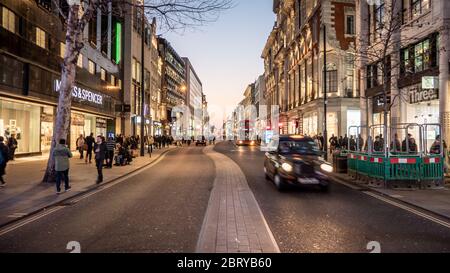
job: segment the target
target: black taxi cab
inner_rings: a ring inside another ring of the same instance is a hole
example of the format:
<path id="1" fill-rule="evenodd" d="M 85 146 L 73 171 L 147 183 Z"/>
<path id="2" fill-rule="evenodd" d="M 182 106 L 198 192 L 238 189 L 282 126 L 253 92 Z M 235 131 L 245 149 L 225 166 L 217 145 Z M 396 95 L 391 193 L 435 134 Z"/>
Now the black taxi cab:
<path id="1" fill-rule="evenodd" d="M 333 167 L 322 158 L 323 153 L 316 144 L 312 138 L 298 135 L 282 135 L 274 141 L 273 149 L 266 153 L 264 168 L 266 178 L 273 181 L 278 190 L 282 191 L 286 189 L 290 186 L 316 187 L 323 191 L 328 191 L 329 185 L 329 179 L 328 174 L 333 172 Z"/>

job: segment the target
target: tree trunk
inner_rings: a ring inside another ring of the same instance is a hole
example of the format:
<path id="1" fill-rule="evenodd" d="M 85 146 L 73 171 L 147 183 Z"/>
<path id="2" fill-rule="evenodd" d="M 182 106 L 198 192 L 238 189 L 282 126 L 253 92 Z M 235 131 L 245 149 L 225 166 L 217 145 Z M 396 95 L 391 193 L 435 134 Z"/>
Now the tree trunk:
<path id="1" fill-rule="evenodd" d="M 70 7 L 67 23 L 66 40 L 66 50 L 62 66 L 61 79 L 59 91 L 59 97 L 56 118 L 49 157 L 45 174 L 43 180 L 44 183 L 54 183 L 56 179 L 55 170 L 55 163 L 53 155 L 53 151 L 57 143 L 62 139 L 67 140 L 69 131 L 71 112 L 72 90 L 74 85 L 76 74 L 76 61 L 81 49 L 78 45 L 82 40 L 82 31 L 79 27 L 78 12 L 79 6 L 74 5 Z"/>

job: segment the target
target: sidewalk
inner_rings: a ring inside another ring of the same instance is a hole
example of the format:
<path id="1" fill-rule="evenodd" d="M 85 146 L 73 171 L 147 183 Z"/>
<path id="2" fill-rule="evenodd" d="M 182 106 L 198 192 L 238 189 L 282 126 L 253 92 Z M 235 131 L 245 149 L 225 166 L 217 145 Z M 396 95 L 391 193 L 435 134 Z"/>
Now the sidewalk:
<path id="1" fill-rule="evenodd" d="M 356 180 L 345 174 L 338 174 L 334 173 L 333 176 L 355 186 L 386 196 L 424 210 L 428 211 L 445 218 L 450 219 L 450 188 L 447 183 L 444 188 L 423 190 L 415 189 L 388 189 L 384 188 L 370 187 L 365 183 Z"/>
<path id="2" fill-rule="evenodd" d="M 0 226 L 28 215 L 69 198 L 98 187 L 96 184 L 97 172 L 95 164 L 87 164 L 82 160 L 79 159 L 79 154 L 75 152 L 70 164 L 70 181 L 72 189 L 69 193 L 58 195 L 54 184 L 45 184 L 41 182 L 46 168 L 47 159 L 43 157 L 30 158 L 24 159 L 18 159 L 7 166 L 6 173 L 4 177 L 7 183 L 6 187 L 0 189 Z M 120 167 L 113 166 L 113 169 L 104 169 L 104 180 L 103 185 L 148 165 L 155 161 L 164 153 L 177 148 L 174 147 L 154 151 L 151 158 L 148 156 L 135 158 L 132 165 Z"/>

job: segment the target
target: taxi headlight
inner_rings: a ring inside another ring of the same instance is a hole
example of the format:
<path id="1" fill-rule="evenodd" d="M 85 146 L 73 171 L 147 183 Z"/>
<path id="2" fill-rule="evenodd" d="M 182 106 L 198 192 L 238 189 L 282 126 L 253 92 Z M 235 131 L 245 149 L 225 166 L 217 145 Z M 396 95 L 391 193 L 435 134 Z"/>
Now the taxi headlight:
<path id="1" fill-rule="evenodd" d="M 327 164 L 322 164 L 320 167 L 322 171 L 330 173 L 334 172 L 333 171 L 333 167 L 331 165 Z"/>
<path id="2" fill-rule="evenodd" d="M 287 172 L 290 173 L 294 170 L 293 169 L 292 165 L 287 163 L 283 163 L 282 165 L 282 169 Z"/>

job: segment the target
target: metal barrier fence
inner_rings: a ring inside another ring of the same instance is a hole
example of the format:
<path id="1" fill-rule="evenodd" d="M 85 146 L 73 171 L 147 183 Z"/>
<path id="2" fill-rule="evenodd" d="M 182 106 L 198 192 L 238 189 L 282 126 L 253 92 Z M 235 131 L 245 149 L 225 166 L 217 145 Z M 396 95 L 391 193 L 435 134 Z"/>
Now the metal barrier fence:
<path id="1" fill-rule="evenodd" d="M 370 155 L 366 153 L 354 152 L 346 152 L 348 163 L 348 170 L 350 175 L 357 176 L 364 176 L 370 178 L 388 181 L 411 181 L 440 180 L 444 178 L 444 158 L 441 156 L 422 157 L 418 156 L 396 156 L 386 157 L 383 155 L 378 155 L 374 154 Z"/>

